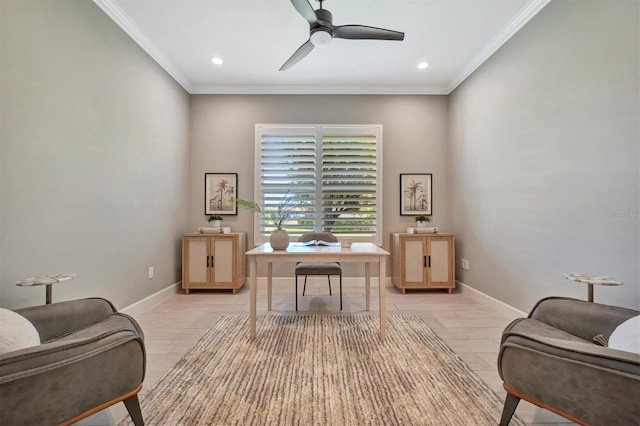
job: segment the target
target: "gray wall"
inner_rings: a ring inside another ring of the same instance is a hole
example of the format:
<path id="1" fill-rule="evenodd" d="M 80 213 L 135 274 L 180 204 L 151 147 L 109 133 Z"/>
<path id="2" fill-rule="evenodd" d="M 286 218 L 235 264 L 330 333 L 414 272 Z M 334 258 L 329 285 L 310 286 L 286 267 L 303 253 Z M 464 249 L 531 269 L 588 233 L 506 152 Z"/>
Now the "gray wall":
<path id="1" fill-rule="evenodd" d="M 447 96 L 388 96 L 366 95 L 361 96 L 297 95 L 196 95 L 191 97 L 191 149 L 189 223 L 193 230 L 205 225 L 204 204 L 204 173 L 209 172 L 238 172 L 239 197 L 253 199 L 255 123 L 298 124 L 383 124 L 383 236 L 385 248 L 389 246 L 389 232 L 401 231 L 412 225 L 413 217 L 399 216 L 399 173 L 433 173 L 433 225 L 445 230 L 450 228 L 449 187 L 446 158 L 447 122 Z M 253 214 L 240 210 L 238 217 L 226 216 L 223 225 L 249 232 L 249 245 L 253 247 Z M 291 268 L 274 271 L 275 276 L 291 276 Z M 359 269 L 345 270 L 345 275 L 361 274 Z"/>
<path id="2" fill-rule="evenodd" d="M 90 296 L 102 296 L 110 299 L 120 308 L 143 298 L 180 280 L 180 236 L 186 229 L 189 105 L 188 94 L 177 84 L 92 2 L 77 0 L 36 1 L 4 0 L 0 4 L 1 99 L 0 190 L 0 306 L 12 308 L 44 303 L 44 287 L 25 288 L 12 285 L 17 280 L 36 275 L 69 272 L 79 273 L 76 280 L 55 285 L 53 291 L 54 301 Z M 147 280 L 148 266 L 155 266 L 155 279 Z"/>
<path id="3" fill-rule="evenodd" d="M 450 170 L 452 194 L 453 230 L 456 235 L 458 259 L 464 257 L 470 260 L 470 272 L 457 270 L 459 280 L 514 307 L 528 311 L 537 299 L 551 295 L 586 298 L 586 286 L 562 279 L 563 272 L 580 272 L 608 275 L 624 281 L 623 287 L 595 287 L 595 301 L 639 309 L 639 139 L 639 13 L 637 1 L 553 1 L 450 95 Z"/>

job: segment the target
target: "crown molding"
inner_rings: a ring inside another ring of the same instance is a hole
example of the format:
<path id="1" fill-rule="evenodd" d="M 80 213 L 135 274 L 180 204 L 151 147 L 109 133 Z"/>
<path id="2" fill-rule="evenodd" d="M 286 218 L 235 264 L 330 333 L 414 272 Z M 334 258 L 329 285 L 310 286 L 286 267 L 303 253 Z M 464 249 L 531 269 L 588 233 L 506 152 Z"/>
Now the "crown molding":
<path id="1" fill-rule="evenodd" d="M 450 83 L 447 90 L 447 94 L 451 93 L 455 89 L 482 64 L 490 57 L 531 19 L 552 0 L 531 0 L 522 8 L 520 12 L 501 29 L 467 64 L 462 70 Z"/>
<path id="2" fill-rule="evenodd" d="M 148 54 L 179 84 L 188 92 L 191 93 L 190 86 L 187 79 L 183 74 L 169 59 L 160 48 L 143 33 L 129 18 L 116 3 L 114 0 L 93 0 L 94 3 L 122 29 Z"/>
<path id="3" fill-rule="evenodd" d="M 338 86 L 340 85 L 216 85 L 203 85 L 199 86 L 194 86 L 190 94 L 280 94 L 303 95 L 319 94 L 326 95 L 412 95 L 416 94 L 429 95 L 444 95 L 448 94 L 446 87 L 408 86 L 352 85 Z"/>

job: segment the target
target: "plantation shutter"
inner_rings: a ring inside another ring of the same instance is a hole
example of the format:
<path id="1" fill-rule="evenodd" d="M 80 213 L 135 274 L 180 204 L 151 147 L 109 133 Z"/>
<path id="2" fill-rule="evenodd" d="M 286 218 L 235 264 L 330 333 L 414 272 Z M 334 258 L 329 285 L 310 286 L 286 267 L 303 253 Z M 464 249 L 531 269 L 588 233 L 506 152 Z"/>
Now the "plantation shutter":
<path id="1" fill-rule="evenodd" d="M 292 195 L 300 205 L 295 211 L 291 220 L 284 224 L 284 229 L 294 234 L 300 234 L 304 232 L 310 232 L 314 229 L 316 206 L 315 196 L 316 188 L 316 140 L 315 131 L 305 133 L 282 135 L 262 135 L 261 142 L 260 180 L 260 199 L 259 203 L 263 211 L 275 208 L 287 194 Z M 264 221 L 264 217 L 261 217 L 259 229 L 260 234 L 269 234 L 275 229 L 273 225 Z"/>
<path id="2" fill-rule="evenodd" d="M 336 235 L 353 237 L 357 241 L 369 241 L 381 244 L 381 214 L 382 208 L 381 167 L 382 143 L 381 126 L 321 126 L 256 125 L 256 148 L 259 153 L 256 158 L 256 201 L 264 212 L 272 209 L 288 195 L 295 203 L 291 216 L 283 226 L 294 239 L 302 233 L 328 231 Z M 256 244 L 266 241 L 275 227 L 261 215 L 255 224 L 254 234 Z"/>
<path id="3" fill-rule="evenodd" d="M 358 235 L 375 236 L 376 232 L 377 204 L 377 174 L 376 135 L 322 135 L 322 177 L 321 188 L 322 230 L 331 232 L 337 235 L 345 235 L 354 236 Z"/>

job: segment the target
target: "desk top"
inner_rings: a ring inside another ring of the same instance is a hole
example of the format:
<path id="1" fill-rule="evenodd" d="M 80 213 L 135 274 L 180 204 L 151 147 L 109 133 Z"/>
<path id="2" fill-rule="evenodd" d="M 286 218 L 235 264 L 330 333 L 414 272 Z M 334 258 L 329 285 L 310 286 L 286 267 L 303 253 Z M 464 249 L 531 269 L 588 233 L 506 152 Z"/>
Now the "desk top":
<path id="1" fill-rule="evenodd" d="M 312 256 L 320 258 L 322 255 L 329 256 L 354 257 L 375 255 L 376 256 L 389 256 L 390 253 L 378 246 L 372 243 L 353 243 L 350 248 L 345 248 L 338 246 L 310 246 L 297 242 L 291 242 L 286 250 L 273 250 L 268 242 L 246 252 L 246 256 L 259 256 L 263 255 L 289 257 Z"/>

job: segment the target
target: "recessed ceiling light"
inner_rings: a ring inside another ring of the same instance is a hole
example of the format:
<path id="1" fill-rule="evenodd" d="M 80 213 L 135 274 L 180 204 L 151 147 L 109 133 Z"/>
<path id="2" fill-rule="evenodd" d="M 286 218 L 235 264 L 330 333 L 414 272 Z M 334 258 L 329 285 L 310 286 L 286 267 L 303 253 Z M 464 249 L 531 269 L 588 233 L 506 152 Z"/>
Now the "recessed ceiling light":
<path id="1" fill-rule="evenodd" d="M 224 61 L 219 57 L 212 57 L 211 60 L 213 64 L 219 65 L 223 64 Z"/>
<path id="2" fill-rule="evenodd" d="M 426 61 L 421 61 L 417 66 L 418 69 L 426 69 L 429 65 L 430 64 Z"/>

